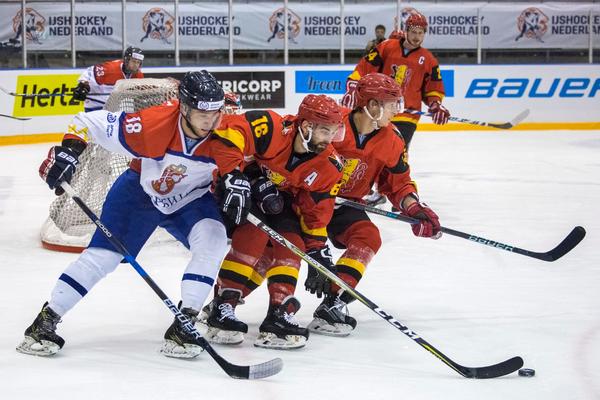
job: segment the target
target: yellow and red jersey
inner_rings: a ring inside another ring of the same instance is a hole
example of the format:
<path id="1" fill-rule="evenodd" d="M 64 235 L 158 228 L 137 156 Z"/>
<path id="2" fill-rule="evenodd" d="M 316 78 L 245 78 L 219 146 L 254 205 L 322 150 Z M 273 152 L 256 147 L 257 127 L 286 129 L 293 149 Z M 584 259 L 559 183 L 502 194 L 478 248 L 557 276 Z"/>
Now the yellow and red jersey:
<path id="1" fill-rule="evenodd" d="M 421 103 L 424 102 L 429 105 L 432 100 L 442 101 L 444 97 L 444 89 L 438 61 L 427 49 L 420 47 L 405 53 L 402 44 L 405 39 L 388 39 L 381 43 L 361 59 L 348 79 L 358 81 L 362 76 L 375 72 L 383 73 L 394 78 L 403 89 L 404 107 L 408 109 L 421 110 Z M 417 123 L 419 119 L 418 115 L 403 113 L 395 116 L 392 121 L 407 121 Z"/>
<path id="2" fill-rule="evenodd" d="M 85 81 L 89 83 L 91 93 L 102 94 L 110 94 L 118 80 L 136 78 L 143 78 L 144 76 L 140 68 L 136 73 L 127 76 L 123 71 L 123 60 L 117 59 L 92 66 L 86 69 L 79 78 L 78 81 Z M 99 101 L 95 101 L 94 96 L 85 100 L 85 109 L 101 109 L 108 96 L 96 96 Z"/>
<path id="3" fill-rule="evenodd" d="M 255 162 L 260 166 L 263 172 L 280 190 L 289 192 L 294 196 L 293 207 L 299 218 L 308 248 L 320 247 L 327 239 L 326 227 L 332 215 L 335 197 L 339 188 L 338 183 L 342 176 L 342 163 L 331 144 L 321 153 L 296 153 L 293 149 L 293 143 L 297 133 L 295 121 L 293 117 L 283 117 L 271 110 L 251 111 L 238 115 L 225 115 L 221 124 L 214 132 L 213 149 L 212 153 L 222 176 L 236 168 L 243 169 L 248 163 Z"/>
<path id="4" fill-rule="evenodd" d="M 344 162 L 343 176 L 338 196 L 358 201 L 368 194 L 374 183 L 378 183 L 378 191 L 387 196 L 395 207 L 399 208 L 400 201 L 409 193 L 417 192 L 416 185 L 411 179 L 407 153 L 404 141 L 392 124 L 374 131 L 367 135 L 360 135 L 352 118 L 357 111 L 348 112 L 344 119 L 346 133 L 343 141 L 334 143 L 335 148 L 342 158 Z"/>

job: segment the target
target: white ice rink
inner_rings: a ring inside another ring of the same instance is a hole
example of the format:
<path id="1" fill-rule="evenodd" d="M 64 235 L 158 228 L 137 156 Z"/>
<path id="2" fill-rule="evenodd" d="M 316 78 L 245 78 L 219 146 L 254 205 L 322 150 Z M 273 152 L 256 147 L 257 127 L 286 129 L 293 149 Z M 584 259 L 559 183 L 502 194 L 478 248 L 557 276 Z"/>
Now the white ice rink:
<path id="1" fill-rule="evenodd" d="M 443 225 L 534 251 L 549 251 L 577 224 L 585 227 L 588 234 L 582 243 L 562 259 L 549 263 L 446 236 L 437 241 L 414 238 L 407 224 L 374 216 L 385 242 L 358 288 L 362 293 L 458 363 L 469 366 L 489 365 L 519 355 L 538 373 L 533 379 L 513 375 L 491 380 L 469 380 L 462 377 L 360 303 L 353 303 L 349 309 L 360 324 L 349 338 L 335 338 L 313 335 L 303 350 L 283 352 L 253 348 L 252 344 L 267 307 L 267 290 L 262 286 L 236 314 L 251 327 L 246 341 L 238 347 L 215 346 L 231 362 L 242 364 L 261 362 L 279 355 L 284 361 L 283 373 L 262 381 L 231 380 L 205 352 L 193 362 L 166 358 L 157 353 L 163 334 L 173 319 L 169 311 L 131 267 L 125 264 L 91 291 L 64 319 L 57 332 L 67 340 L 63 351 L 53 358 L 35 358 L 14 351 L 62 271 L 77 256 L 42 250 L 38 236 L 53 194 L 38 177 L 37 168 L 50 145 L 0 146 L 0 399 L 111 399 L 263 399 L 267 400 L 350 399 L 567 400 L 600 399 L 600 131 L 418 133 L 411 147 L 411 165 L 423 199 L 439 214 Z M 173 301 L 179 300 L 179 281 L 188 257 L 184 247 L 171 244 L 147 246 L 138 260 Z M 304 267 L 297 294 L 303 305 L 298 316 L 301 323 L 308 324 L 318 301 L 303 290 Z"/>

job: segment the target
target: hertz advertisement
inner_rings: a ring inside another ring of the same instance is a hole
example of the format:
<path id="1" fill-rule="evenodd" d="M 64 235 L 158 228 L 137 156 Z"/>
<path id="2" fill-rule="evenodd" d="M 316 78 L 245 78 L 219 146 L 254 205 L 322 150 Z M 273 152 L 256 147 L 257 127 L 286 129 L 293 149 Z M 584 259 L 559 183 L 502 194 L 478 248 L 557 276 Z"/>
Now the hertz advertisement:
<path id="1" fill-rule="evenodd" d="M 69 74 L 57 75 L 54 74 L 50 75 L 18 75 L 17 80 L 15 93 L 24 95 L 15 97 L 13 109 L 13 115 L 16 117 L 31 117 L 56 115 L 75 114 L 83 110 L 83 103 L 75 100 L 70 95 L 76 85 L 79 74 Z"/>

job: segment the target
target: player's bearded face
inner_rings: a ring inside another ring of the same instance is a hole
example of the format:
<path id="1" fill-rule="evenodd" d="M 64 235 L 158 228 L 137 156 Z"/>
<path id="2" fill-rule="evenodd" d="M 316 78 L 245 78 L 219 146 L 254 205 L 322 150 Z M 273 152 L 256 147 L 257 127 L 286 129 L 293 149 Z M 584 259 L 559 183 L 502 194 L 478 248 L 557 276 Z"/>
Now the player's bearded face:
<path id="1" fill-rule="evenodd" d="M 340 130 L 342 127 L 338 124 L 315 124 L 313 126 L 312 137 L 310 143 L 311 150 L 317 153 L 324 151 L 327 147 L 336 137 L 340 135 Z"/>
<path id="2" fill-rule="evenodd" d="M 419 27 L 411 27 L 408 31 L 406 35 L 406 41 L 414 48 L 419 47 L 423 42 L 425 34 L 425 30 L 423 28 Z"/>
<path id="3" fill-rule="evenodd" d="M 199 136 L 204 136 L 217 127 L 220 123 L 223 114 L 221 110 L 215 111 L 191 110 L 188 117 L 188 122 L 194 133 Z"/>

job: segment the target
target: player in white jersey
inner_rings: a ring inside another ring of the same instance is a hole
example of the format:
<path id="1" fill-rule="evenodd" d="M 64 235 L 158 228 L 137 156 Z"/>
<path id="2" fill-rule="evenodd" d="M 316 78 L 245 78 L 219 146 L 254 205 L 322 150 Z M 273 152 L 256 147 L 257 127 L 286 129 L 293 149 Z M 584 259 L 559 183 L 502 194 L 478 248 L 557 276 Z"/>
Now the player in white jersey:
<path id="1" fill-rule="evenodd" d="M 144 76 L 141 70 L 141 66 L 144 59 L 144 55 L 141 49 L 129 46 L 125 51 L 122 59 L 117 59 L 88 67 L 81 75 L 78 79 L 78 84 L 73 93 L 73 99 L 81 101 L 85 101 L 84 108 L 86 112 L 102 109 L 107 97 L 102 95 L 111 93 L 117 81 L 122 79 L 143 78 Z M 99 95 L 88 98 L 89 93 L 99 94 Z"/>
<path id="2" fill-rule="evenodd" d="M 181 310 L 191 321 L 195 320 L 212 286 L 227 248 L 226 233 L 217 204 L 209 190 L 216 167 L 211 155 L 210 137 L 214 128 L 221 122 L 224 106 L 224 92 L 214 77 L 206 71 L 186 73 L 179 87 L 179 100 L 148 108 L 135 113 L 115 113 L 104 110 L 78 114 L 70 125 L 61 145 L 52 147 L 40 168 L 40 175 L 52 189 L 58 189 L 63 181 L 69 182 L 88 137 L 108 150 L 136 158 L 130 167 L 114 183 L 107 196 L 101 215 L 102 222 L 114 236 L 119 238 L 134 258 L 157 226 L 161 226 L 191 250 L 192 257 L 184 272 L 181 283 Z M 72 308 L 105 276 L 116 269 L 123 257 L 98 229 L 88 247 L 59 277 L 49 299 L 33 323 L 25 332 L 25 339 L 16 349 L 22 353 L 37 355 L 53 355 L 63 347 L 65 341 L 56 334 L 57 323 Z M 165 334 L 162 353 L 170 357 L 189 358 L 197 356 L 201 350 L 196 341 L 176 319 Z M 240 188 L 242 195 L 230 186 L 225 188 L 226 193 L 243 196 L 247 187 Z"/>

